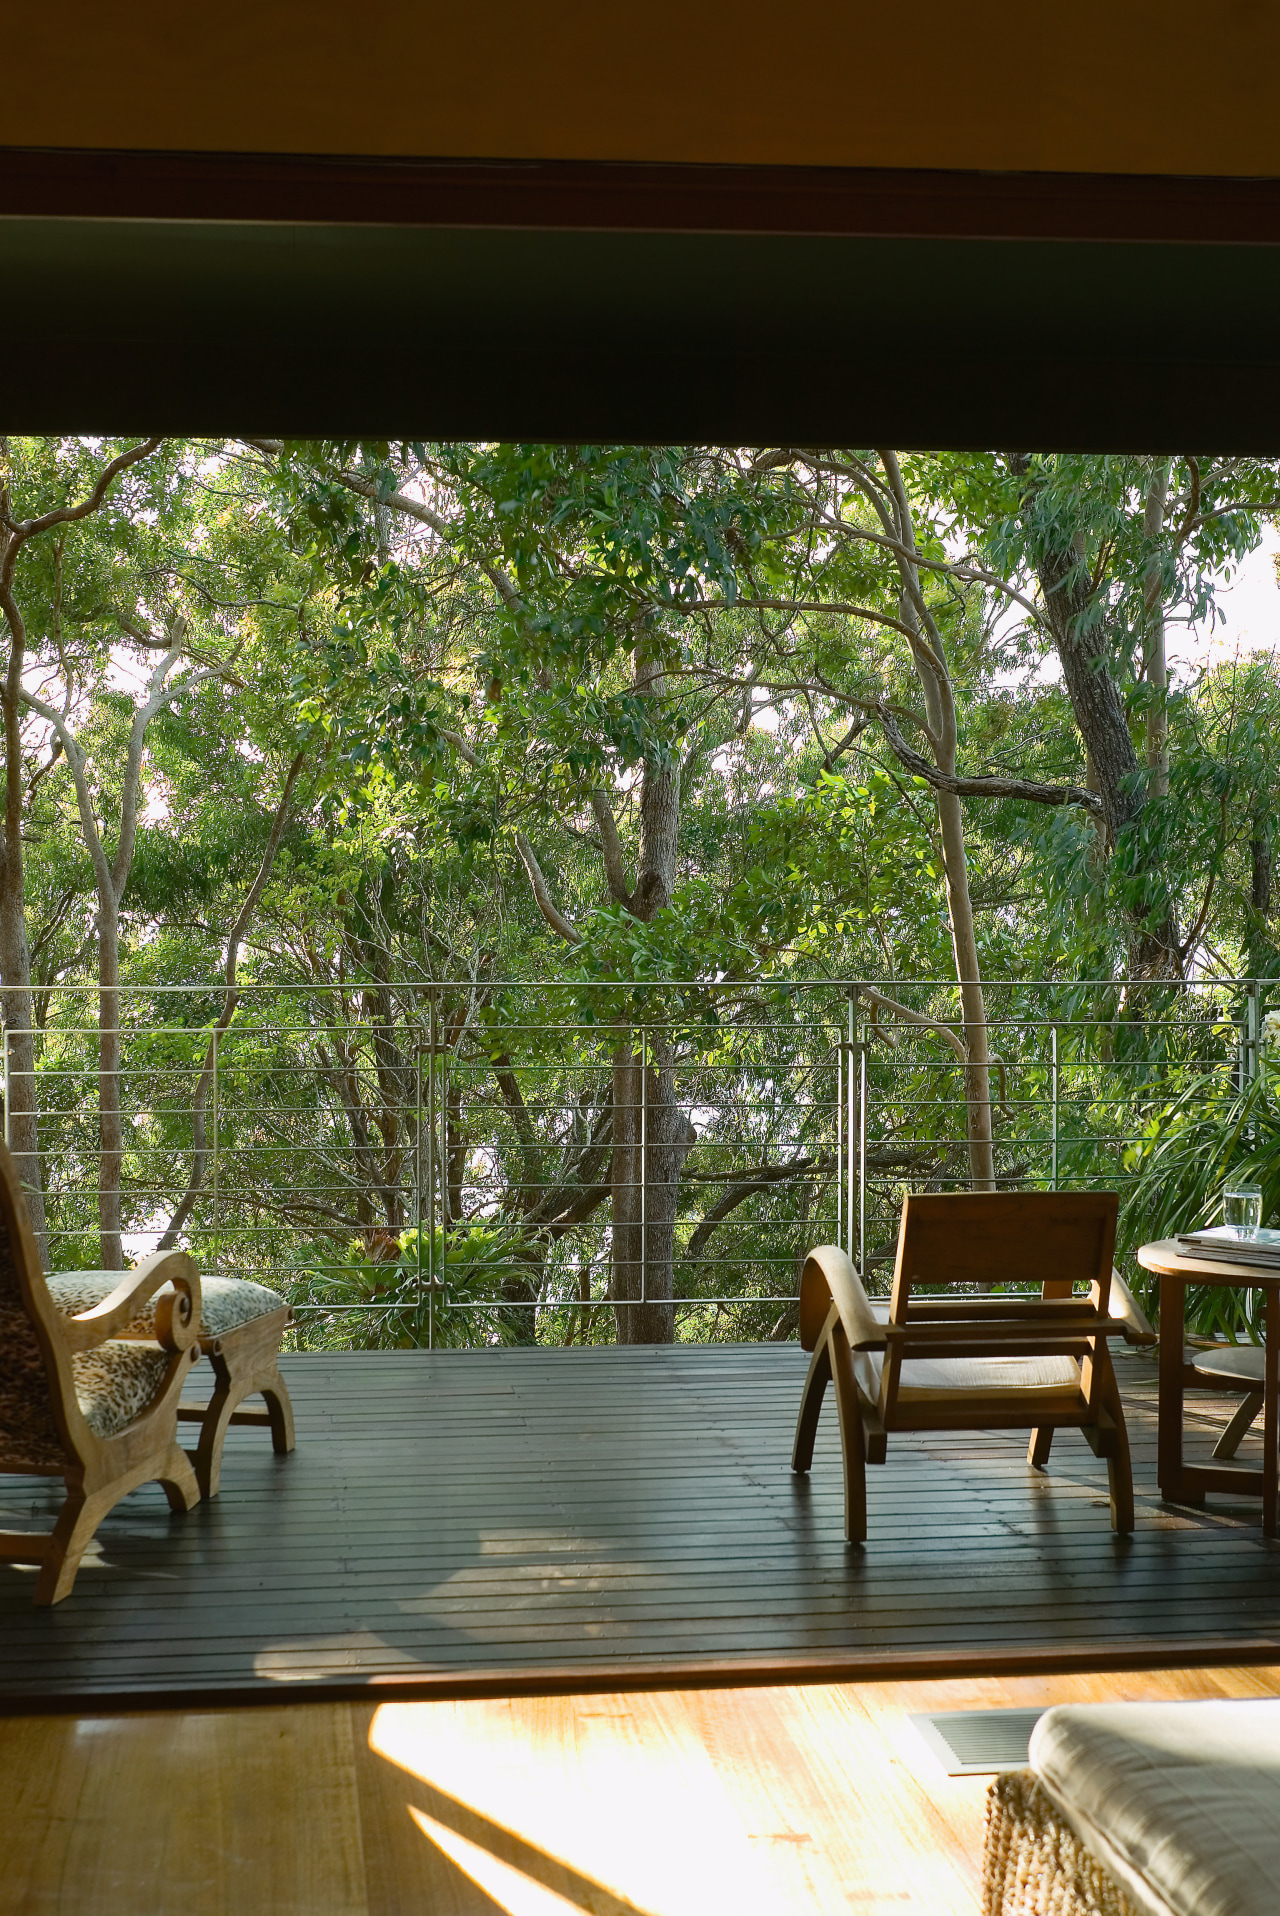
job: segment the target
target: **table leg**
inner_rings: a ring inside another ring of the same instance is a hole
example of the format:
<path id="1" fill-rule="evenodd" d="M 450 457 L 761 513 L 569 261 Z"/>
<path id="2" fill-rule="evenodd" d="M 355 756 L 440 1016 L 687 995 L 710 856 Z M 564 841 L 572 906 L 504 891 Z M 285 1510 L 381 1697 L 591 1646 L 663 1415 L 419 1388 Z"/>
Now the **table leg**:
<path id="1" fill-rule="evenodd" d="M 1273 1284 L 1267 1287 L 1265 1298 L 1264 1417 L 1263 1504 L 1263 1535 L 1270 1537 L 1277 1536 L 1278 1442 L 1280 1435 L 1277 1428 L 1277 1386 L 1280 1381 L 1280 1295 Z"/>
<path id="2" fill-rule="evenodd" d="M 1185 1314 L 1185 1279 L 1170 1273 L 1161 1273 L 1159 1288 L 1160 1307 L 1158 1417 L 1158 1481 L 1162 1497 L 1171 1502 L 1183 1501 L 1183 1378 Z"/>

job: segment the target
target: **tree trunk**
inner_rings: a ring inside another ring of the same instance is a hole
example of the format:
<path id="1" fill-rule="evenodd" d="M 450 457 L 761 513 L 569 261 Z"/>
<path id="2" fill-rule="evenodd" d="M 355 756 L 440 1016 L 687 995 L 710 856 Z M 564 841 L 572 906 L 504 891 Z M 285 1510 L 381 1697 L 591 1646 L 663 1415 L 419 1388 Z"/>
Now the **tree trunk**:
<path id="1" fill-rule="evenodd" d="M 611 1172 L 613 1194 L 611 1300 L 614 1305 L 619 1344 L 670 1343 L 674 1340 L 674 1241 L 681 1169 L 693 1139 L 692 1127 L 677 1101 L 669 1047 L 662 1039 L 649 1039 L 647 1070 L 629 1035 L 614 1051 L 614 1141 Z"/>
<path id="2" fill-rule="evenodd" d="M 969 885 L 962 805 L 957 794 L 935 791 L 942 847 L 946 891 L 967 1056 L 964 1071 L 966 1126 L 971 1188 L 993 1190 L 995 1181 L 990 1088 L 988 1029 Z M 912 511 L 895 453 L 883 451 L 880 456 L 895 504 L 897 524 L 894 532 L 904 552 L 898 561 L 904 587 L 900 604 L 901 620 L 907 628 L 938 767 L 951 777 L 956 773 L 957 724 L 953 692 L 940 631 L 922 592 L 918 568 L 911 557 L 916 551 Z"/>
<path id="3" fill-rule="evenodd" d="M 611 1288 L 619 1344 L 674 1342 L 674 1247 L 680 1170 L 692 1139 L 692 1128 L 677 1103 L 669 1046 L 662 1038 L 650 1037 L 647 1047 L 650 1063 L 642 1084 L 641 1058 L 629 1033 L 615 1048 L 613 1066 L 614 1122 L 611 1180 L 613 1192 Z M 646 762 L 642 776 L 638 878 L 630 909 L 646 923 L 669 904 L 675 877 L 680 809 L 680 763 L 674 756 Z M 636 648 L 636 684 L 641 695 L 656 701 L 664 694 L 663 675 L 642 641 Z"/>
<path id="4" fill-rule="evenodd" d="M 995 1189 L 988 1031 L 969 883 L 961 801 L 953 794 L 937 792 L 948 905 L 967 1056 L 964 1072 L 966 1121 L 971 1185 L 974 1190 Z M 954 764 L 943 769 L 954 771 Z"/>
<path id="5" fill-rule="evenodd" d="M 1271 976 L 1276 967 L 1277 949 L 1270 927 L 1273 893 L 1273 855 L 1266 815 L 1260 810 L 1253 815 L 1250 843 L 1250 896 L 1245 939 L 1250 975 L 1256 977 Z"/>
<path id="6" fill-rule="evenodd" d="M 1047 621 L 1062 668 L 1077 727 L 1098 781 L 1108 845 L 1113 848 L 1121 833 L 1138 819 L 1144 805 L 1146 780 L 1130 732 L 1121 694 L 1111 667 L 1104 620 L 1090 618 L 1091 595 L 1082 536 L 1072 542 L 1042 550 L 1036 565 Z M 1135 934 L 1130 950 L 1130 967 L 1135 976 L 1147 978 L 1181 973 L 1181 958 L 1171 901 L 1164 911 Z M 1026 473 L 1030 463 L 1022 456 L 1011 457 L 1011 470 Z M 1154 498 L 1147 503 L 1152 517 L 1157 506 Z"/>
<path id="7" fill-rule="evenodd" d="M 3 835 L 0 845 L 0 1010 L 8 1037 L 7 1136 L 15 1158 L 43 1268 L 50 1268 L 40 1155 L 30 954 L 26 929 L 22 827 L 25 796 L 23 777 L 21 723 L 22 670 L 25 653 L 25 626 L 12 587 L 16 534 L 0 543 L 0 613 L 9 629 L 10 651 L 1 697 L 5 749 Z M 7 485 L 0 478 L 0 504 L 7 513 L 10 503 Z M 0 453 L 8 454 L 8 442 L 0 435 Z"/>

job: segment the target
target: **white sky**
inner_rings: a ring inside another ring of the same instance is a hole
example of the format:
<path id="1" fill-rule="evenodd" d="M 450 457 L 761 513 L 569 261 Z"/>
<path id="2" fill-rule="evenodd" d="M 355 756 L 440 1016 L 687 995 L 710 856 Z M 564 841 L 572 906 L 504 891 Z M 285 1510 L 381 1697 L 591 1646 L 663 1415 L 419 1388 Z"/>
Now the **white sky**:
<path id="1" fill-rule="evenodd" d="M 1276 555 L 1280 552 L 1280 530 L 1267 524 L 1261 545 L 1240 566 L 1231 585 L 1219 593 L 1219 618 L 1213 631 L 1171 627 L 1167 636 L 1170 664 L 1197 666 L 1220 663 L 1236 654 L 1275 649 L 1280 639 L 1280 591 L 1275 568 Z"/>

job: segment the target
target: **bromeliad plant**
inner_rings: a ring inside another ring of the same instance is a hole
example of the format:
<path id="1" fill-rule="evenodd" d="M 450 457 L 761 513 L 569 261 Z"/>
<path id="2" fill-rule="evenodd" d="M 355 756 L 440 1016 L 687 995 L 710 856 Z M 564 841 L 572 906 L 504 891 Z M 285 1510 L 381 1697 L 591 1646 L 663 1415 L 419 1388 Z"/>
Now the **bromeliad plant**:
<path id="1" fill-rule="evenodd" d="M 506 1293 L 522 1273 L 518 1252 L 522 1242 L 516 1233 L 477 1226 L 445 1236 L 438 1228 L 431 1246 L 426 1232 L 411 1228 L 382 1248 L 391 1254 L 375 1258 L 359 1239 L 324 1261 L 313 1257 L 301 1263 L 288 1287 L 291 1304 L 305 1312 L 300 1324 L 301 1341 L 311 1348 L 404 1349 L 529 1342 L 528 1312 L 513 1308 Z M 435 1272 L 434 1305 L 427 1273 Z"/>

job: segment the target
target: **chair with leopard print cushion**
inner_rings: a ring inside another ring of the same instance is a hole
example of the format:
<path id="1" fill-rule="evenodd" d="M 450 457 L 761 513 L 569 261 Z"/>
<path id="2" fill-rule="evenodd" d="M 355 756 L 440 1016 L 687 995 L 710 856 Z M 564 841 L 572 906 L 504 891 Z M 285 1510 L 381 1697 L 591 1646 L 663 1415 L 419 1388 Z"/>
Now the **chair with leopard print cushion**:
<path id="1" fill-rule="evenodd" d="M 231 1424 L 269 1427 L 276 1453 L 290 1453 L 295 1445 L 293 1413 L 288 1390 L 278 1368 L 279 1346 L 292 1314 L 285 1299 L 269 1287 L 247 1280 L 204 1274 L 201 1279 L 202 1303 L 199 1343 L 214 1372 L 214 1390 L 205 1405 L 181 1405 L 178 1419 L 200 1423 L 201 1433 L 193 1462 L 203 1498 L 218 1495 L 223 1444 Z M 54 1306 L 67 1317 L 92 1309 L 107 1296 L 118 1279 L 117 1273 L 91 1270 L 51 1275 L 47 1281 Z M 164 1307 L 166 1293 L 160 1292 L 119 1335 L 123 1338 L 154 1339 L 156 1312 Z M 243 1410 L 242 1401 L 257 1394 L 263 1399 L 265 1410 Z"/>
<path id="2" fill-rule="evenodd" d="M 70 1593 L 82 1557 L 103 1518 L 131 1489 L 158 1481 L 174 1511 L 190 1510 L 201 1498 L 196 1476 L 177 1440 L 178 1401 L 186 1378 L 199 1355 L 200 1281 L 194 1262 L 185 1252 L 158 1253 L 122 1276 L 94 1308 L 64 1318 L 53 1305 L 42 1271 L 13 1157 L 0 1143 L 0 1472 L 63 1477 L 67 1495 L 53 1532 L 0 1532 L 0 1561 L 39 1565 L 33 1600 L 39 1605 L 59 1602 Z M 150 1338 L 121 1340 L 118 1335 L 161 1292 Z"/>

